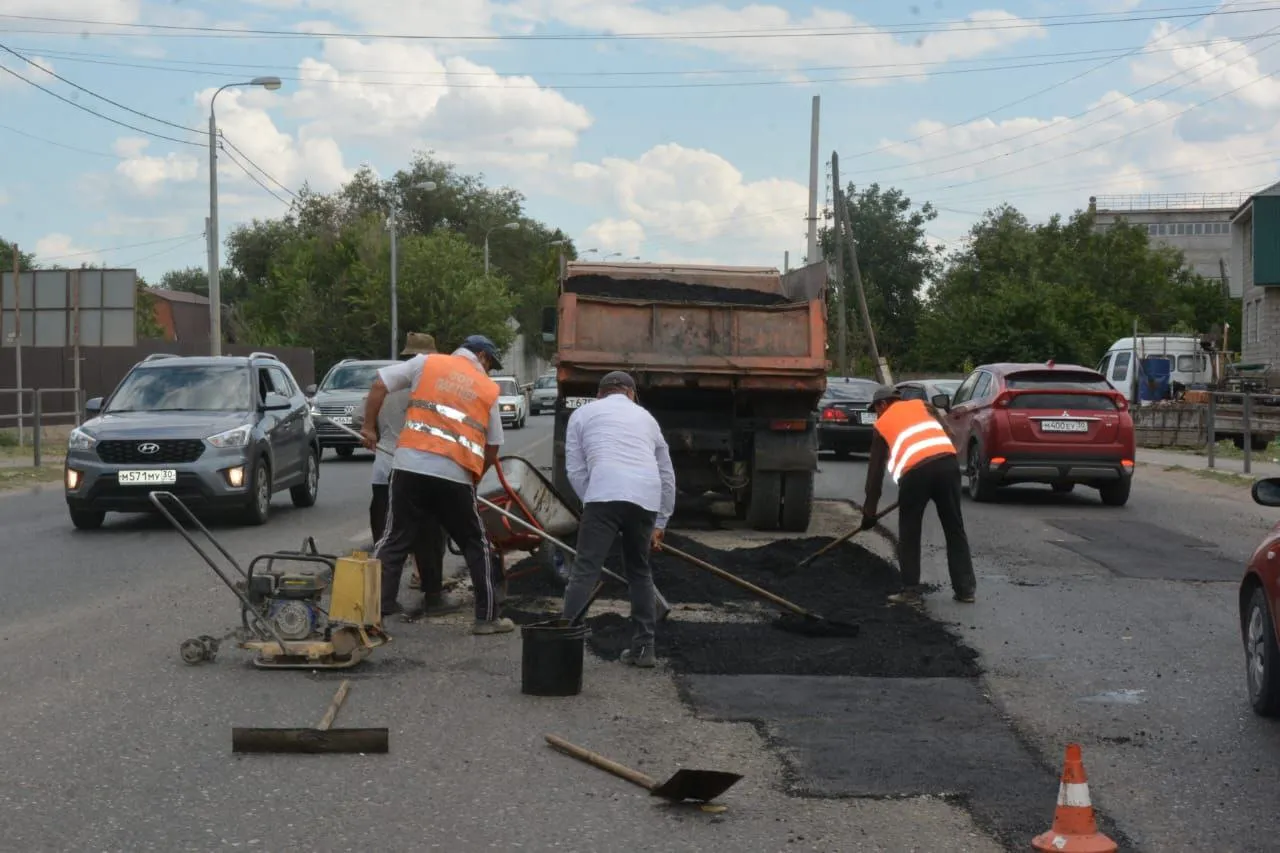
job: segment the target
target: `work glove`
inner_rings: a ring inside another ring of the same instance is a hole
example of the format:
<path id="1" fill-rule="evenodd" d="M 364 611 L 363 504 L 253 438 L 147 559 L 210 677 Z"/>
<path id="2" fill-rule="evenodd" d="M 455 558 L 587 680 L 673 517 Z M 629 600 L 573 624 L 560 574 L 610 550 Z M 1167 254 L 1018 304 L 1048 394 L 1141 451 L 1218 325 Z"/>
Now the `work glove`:
<path id="1" fill-rule="evenodd" d="M 867 531 L 873 529 L 877 523 L 877 519 L 874 513 L 863 512 L 859 530 L 862 531 Z"/>

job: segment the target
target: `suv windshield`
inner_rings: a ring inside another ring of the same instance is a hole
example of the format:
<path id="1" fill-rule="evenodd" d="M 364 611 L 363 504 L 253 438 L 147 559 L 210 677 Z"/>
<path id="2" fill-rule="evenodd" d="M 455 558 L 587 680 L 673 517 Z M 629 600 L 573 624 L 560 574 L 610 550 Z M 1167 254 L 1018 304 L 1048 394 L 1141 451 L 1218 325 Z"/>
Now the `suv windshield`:
<path id="1" fill-rule="evenodd" d="M 132 370 L 112 396 L 107 412 L 213 411 L 246 411 L 252 408 L 250 383 L 244 366 L 210 365 L 169 365 L 161 367 L 143 367 Z"/>
<path id="2" fill-rule="evenodd" d="M 326 391 L 368 391 L 372 386 L 380 365 L 350 365 L 335 368 L 325 378 L 319 390 Z"/>
<path id="3" fill-rule="evenodd" d="M 506 397 L 519 396 L 520 392 L 516 382 L 509 379 L 501 379 L 496 382 L 500 392 L 500 396 Z"/>
<path id="4" fill-rule="evenodd" d="M 537 380 L 534 387 L 540 389 L 550 388 L 555 387 L 556 381 L 555 376 L 544 376 Z"/>

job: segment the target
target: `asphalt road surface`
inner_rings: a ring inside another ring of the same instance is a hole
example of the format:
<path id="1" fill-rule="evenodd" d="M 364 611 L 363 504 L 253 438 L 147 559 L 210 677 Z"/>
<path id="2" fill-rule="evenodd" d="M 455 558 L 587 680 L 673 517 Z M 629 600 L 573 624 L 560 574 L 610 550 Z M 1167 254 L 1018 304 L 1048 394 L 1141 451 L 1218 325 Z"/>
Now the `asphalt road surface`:
<path id="1" fill-rule="evenodd" d="M 519 637 L 472 638 L 467 615 L 416 626 L 390 625 L 395 641 L 350 675 L 354 688 L 335 726 L 389 726 L 389 756 L 232 756 L 232 725 L 312 726 L 324 711 L 342 675 L 258 672 L 232 647 L 210 665 L 186 668 L 176 657 L 181 639 L 231 628 L 238 614 L 234 600 L 183 540 L 155 518 L 111 516 L 101 532 L 73 531 L 57 488 L 0 496 L 0 634 L 6 653 L 0 676 L 1 749 L 7 771 L 0 779 L 0 850 L 401 850 L 997 850 L 957 803 L 941 798 L 898 799 L 883 778 L 851 800 L 788 796 L 796 767 L 773 746 L 804 733 L 815 709 L 796 706 L 762 730 L 719 682 L 704 684 L 705 702 L 723 704 L 718 722 L 688 710 L 665 672 L 642 673 L 589 659 L 582 697 L 537 701 L 519 694 Z M 1127 508 L 1105 509 L 1090 491 L 1059 497 L 1044 489 L 1014 489 L 997 505 L 964 504 L 979 579 L 978 604 L 964 607 L 950 601 L 937 521 L 928 520 L 925 580 L 943 584 L 928 608 L 981 654 L 982 689 L 1017 734 L 985 763 L 1010 788 L 1034 773 L 1056 773 L 1066 742 L 1082 743 L 1094 800 L 1141 850 L 1274 850 L 1280 817 L 1271 805 L 1280 780 L 1280 726 L 1255 718 L 1247 707 L 1234 598 L 1241 564 L 1276 516 L 1250 503 L 1246 490 L 1143 467 Z M 213 527 L 241 560 L 315 536 L 323 550 L 342 551 L 367 542 L 368 455 L 347 461 L 326 457 L 317 506 L 296 511 L 282 494 L 264 528 Z M 541 741 L 550 731 L 662 778 L 684 763 L 745 773 L 724 815 L 661 807 L 631 786 L 548 751 Z M 818 497 L 860 500 L 865 466 L 823 458 Z M 550 463 L 550 417 L 508 434 L 507 451 Z M 914 699 L 865 698 L 865 688 L 828 679 L 832 702 L 880 701 L 887 721 L 911 716 Z M 829 726 L 811 736 L 818 763 L 835 763 L 841 735 Z M 920 730 L 943 768 L 953 749 L 937 731 Z M 1052 789 L 1042 803 L 1044 829 L 1052 816 Z"/>

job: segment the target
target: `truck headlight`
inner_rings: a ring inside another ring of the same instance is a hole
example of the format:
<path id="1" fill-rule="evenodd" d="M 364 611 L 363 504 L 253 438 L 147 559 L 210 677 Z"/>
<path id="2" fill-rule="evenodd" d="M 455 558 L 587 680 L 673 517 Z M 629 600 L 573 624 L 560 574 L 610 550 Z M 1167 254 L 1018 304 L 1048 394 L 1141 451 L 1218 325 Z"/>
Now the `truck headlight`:
<path id="1" fill-rule="evenodd" d="M 207 438 L 208 442 L 216 448 L 233 448 L 244 447 L 248 445 L 252 428 L 248 425 L 243 425 Z"/>
<path id="2" fill-rule="evenodd" d="M 97 439 L 80 428 L 75 428 L 70 432 L 68 440 L 68 452 L 83 452 L 92 450 L 97 443 Z"/>

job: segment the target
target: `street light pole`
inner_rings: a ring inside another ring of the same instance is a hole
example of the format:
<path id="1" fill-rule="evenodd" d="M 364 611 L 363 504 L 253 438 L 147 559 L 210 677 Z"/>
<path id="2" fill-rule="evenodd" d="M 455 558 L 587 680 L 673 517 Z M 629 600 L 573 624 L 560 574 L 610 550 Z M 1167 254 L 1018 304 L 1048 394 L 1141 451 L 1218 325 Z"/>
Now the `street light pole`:
<path id="1" fill-rule="evenodd" d="M 390 235 L 390 360 L 397 359 L 398 343 L 398 225 L 397 218 L 399 210 L 394 200 L 389 205 L 389 215 L 387 223 Z M 427 191 L 434 190 L 437 185 L 431 181 L 424 181 L 413 185 L 409 188 Z"/>
<path id="2" fill-rule="evenodd" d="M 273 76 L 263 76 L 244 82 L 227 84 L 215 90 L 210 102 L 208 147 L 209 157 L 210 210 L 207 229 L 208 247 L 208 293 L 210 316 L 210 351 L 212 356 L 221 356 L 222 350 L 221 305 L 219 266 L 217 156 L 217 126 L 214 106 L 218 94 L 229 88 L 252 86 L 259 86 L 270 91 L 278 90 L 282 84 L 280 78 Z"/>
<path id="3" fill-rule="evenodd" d="M 518 230 L 521 226 L 519 222 L 510 222 L 489 228 L 485 233 L 484 240 L 484 274 L 488 277 L 490 270 L 490 251 L 489 244 L 490 236 L 492 232 L 499 229 L 512 230 Z"/>

